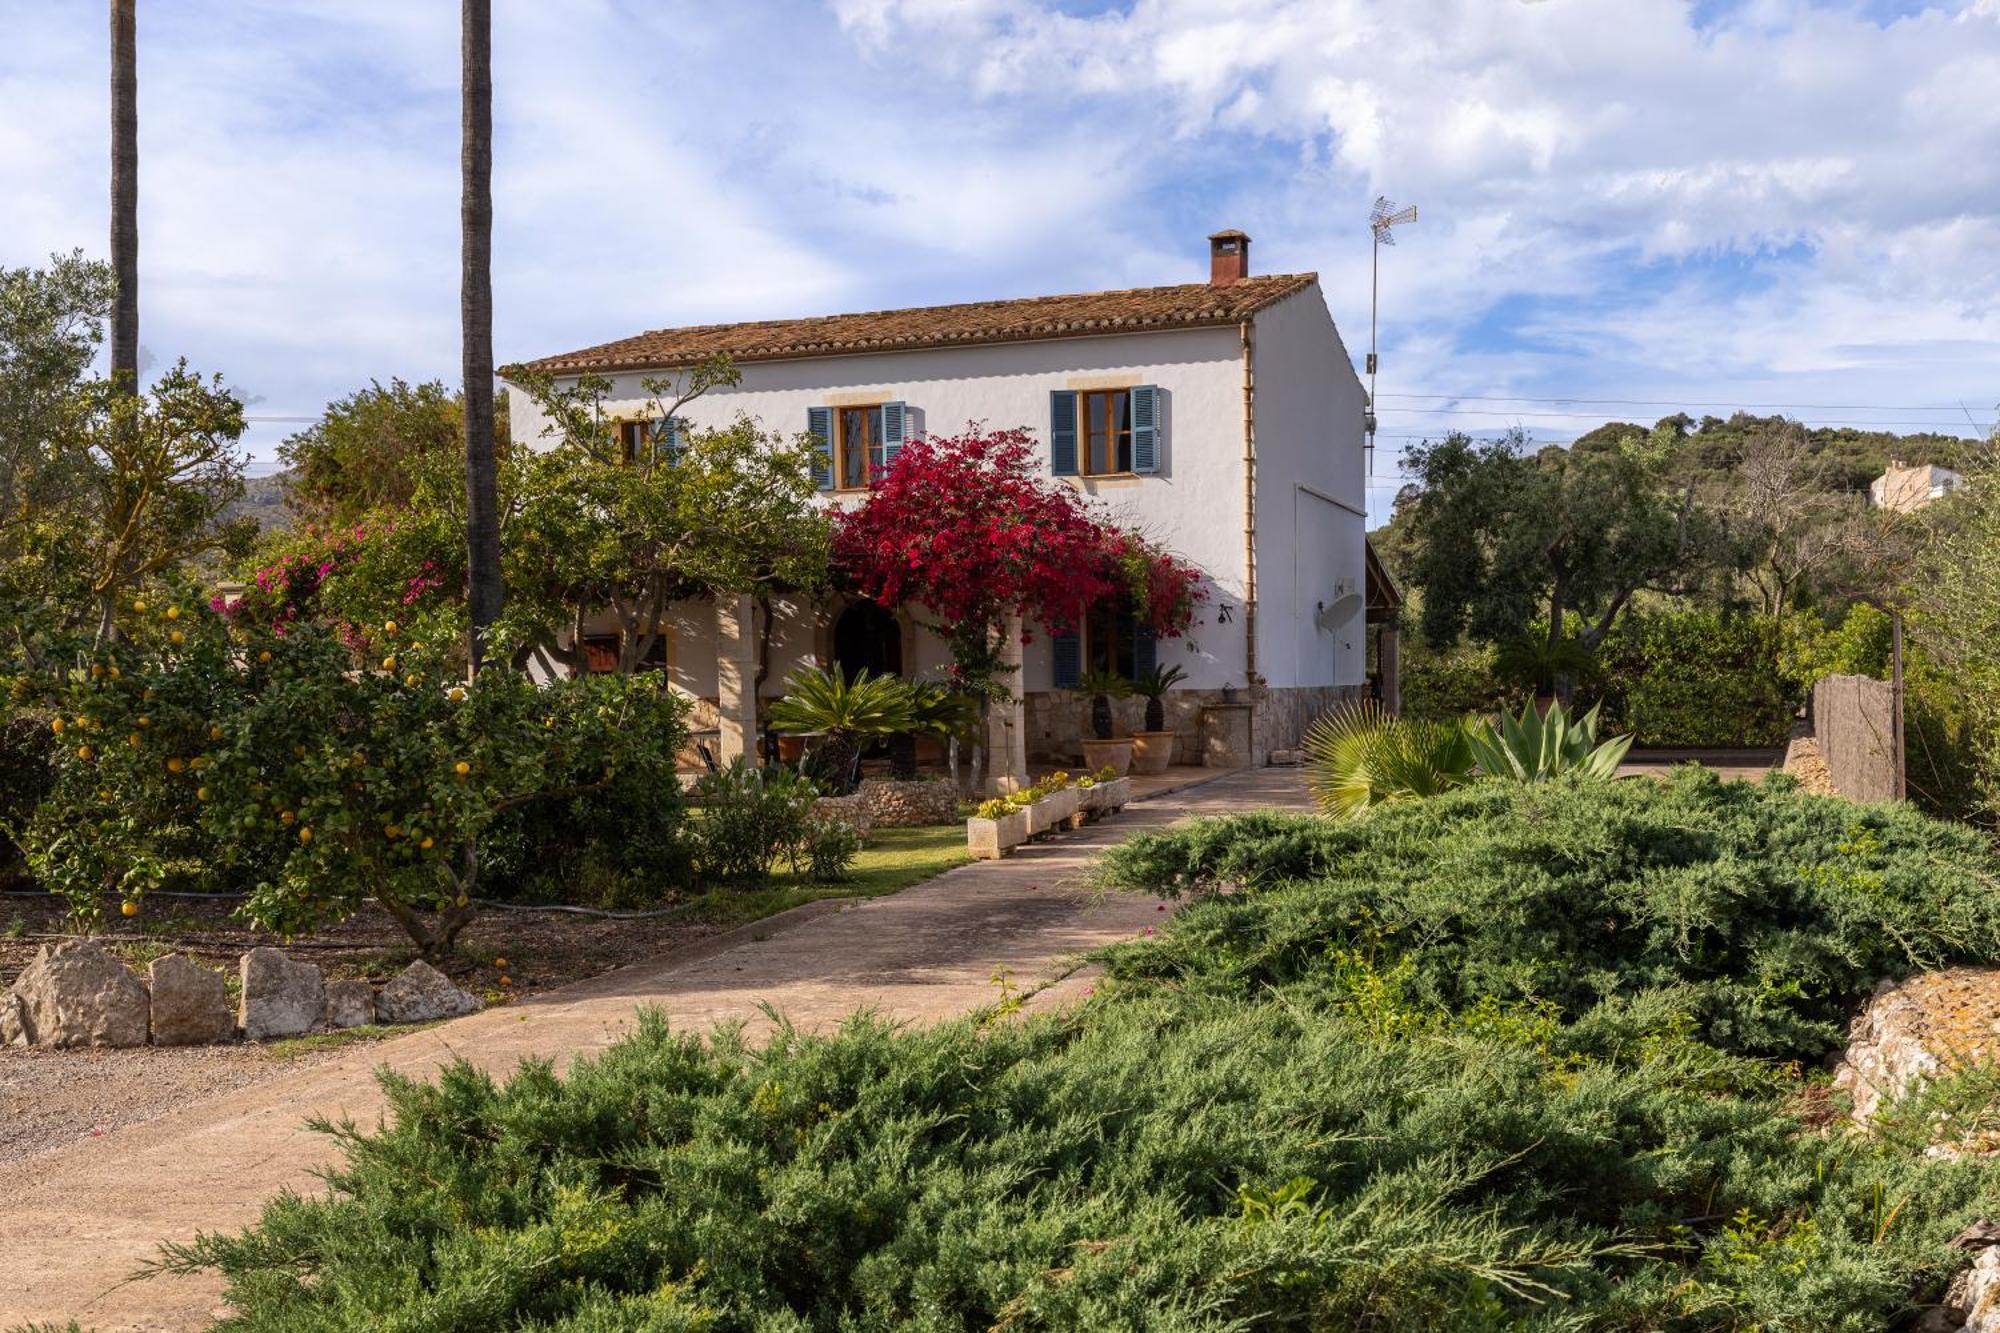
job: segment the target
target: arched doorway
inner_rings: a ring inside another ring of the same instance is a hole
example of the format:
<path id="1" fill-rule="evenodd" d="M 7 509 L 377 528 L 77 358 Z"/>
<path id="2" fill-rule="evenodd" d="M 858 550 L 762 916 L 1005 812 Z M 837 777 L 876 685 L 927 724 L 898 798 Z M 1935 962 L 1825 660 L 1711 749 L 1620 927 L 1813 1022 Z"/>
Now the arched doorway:
<path id="1" fill-rule="evenodd" d="M 865 668 L 871 675 L 901 676 L 903 667 L 902 630 L 895 616 L 877 603 L 857 599 L 841 612 L 834 625 L 832 639 L 832 655 L 835 664 L 850 680 Z"/>

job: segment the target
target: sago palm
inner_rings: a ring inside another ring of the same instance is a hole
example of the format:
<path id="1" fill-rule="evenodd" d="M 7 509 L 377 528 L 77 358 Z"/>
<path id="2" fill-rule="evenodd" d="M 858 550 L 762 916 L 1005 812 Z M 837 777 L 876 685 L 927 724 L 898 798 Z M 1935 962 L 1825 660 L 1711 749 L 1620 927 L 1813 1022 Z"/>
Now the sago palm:
<path id="1" fill-rule="evenodd" d="M 767 716 L 774 730 L 787 733 L 819 735 L 819 762 L 844 791 L 851 783 L 855 761 L 866 741 L 909 730 L 913 723 L 911 688 L 897 676 L 874 675 L 864 669 L 849 678 L 842 670 L 814 668 L 800 669 L 787 682 L 787 694 L 772 705 Z"/>

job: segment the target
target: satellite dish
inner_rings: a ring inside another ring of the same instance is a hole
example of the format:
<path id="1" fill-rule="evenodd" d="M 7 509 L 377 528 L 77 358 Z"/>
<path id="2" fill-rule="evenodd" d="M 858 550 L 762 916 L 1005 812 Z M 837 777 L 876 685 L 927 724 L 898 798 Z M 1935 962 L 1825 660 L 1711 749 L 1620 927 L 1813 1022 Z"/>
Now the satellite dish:
<path id="1" fill-rule="evenodd" d="M 1350 593 L 1337 597 L 1332 604 L 1319 603 L 1315 615 L 1315 627 L 1324 631 L 1330 631 L 1347 621 L 1357 611 L 1363 608 L 1363 599 L 1360 593 Z"/>

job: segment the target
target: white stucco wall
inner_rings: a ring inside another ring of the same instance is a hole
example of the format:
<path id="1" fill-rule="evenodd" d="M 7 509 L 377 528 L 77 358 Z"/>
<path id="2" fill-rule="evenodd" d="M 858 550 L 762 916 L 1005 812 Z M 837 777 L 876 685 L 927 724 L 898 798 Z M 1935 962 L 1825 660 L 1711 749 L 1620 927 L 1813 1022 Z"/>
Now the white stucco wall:
<path id="1" fill-rule="evenodd" d="M 1161 644 L 1160 661 L 1186 666 L 1193 688 L 1244 684 L 1241 369 L 1239 333 L 1228 327 L 744 364 L 739 386 L 709 392 L 681 412 L 696 428 L 725 425 L 744 413 L 768 430 L 789 435 L 804 431 L 808 407 L 838 403 L 906 402 L 911 433 L 958 434 L 972 421 L 992 429 L 1027 427 L 1046 466 L 1050 392 L 1153 383 L 1161 388 L 1162 446 L 1160 472 L 1140 478 L 1076 479 L 1074 484 L 1096 497 L 1111 520 L 1142 531 L 1206 570 L 1215 585 L 1195 632 L 1182 642 Z M 525 394 L 509 389 L 513 439 L 529 446 L 541 442 L 545 420 Z M 1046 635 L 1034 631 L 1024 659 L 1024 686 L 1030 690 L 1051 688 L 1052 672 Z M 614 376 L 607 411 L 638 413 L 648 401 L 638 372 Z M 689 661 L 683 687 L 698 695 L 713 678 L 712 648 L 697 650 L 686 636 L 677 639 Z M 919 664 L 943 665 L 942 646 L 920 635 Z M 773 650 L 772 676 L 782 676 L 795 663 Z M 809 628 L 796 646 L 809 658 L 812 646 Z M 850 503 L 859 498 L 835 494 L 828 503 Z"/>
<path id="2" fill-rule="evenodd" d="M 1272 687 L 1358 685 L 1366 678 L 1364 391 L 1317 287 L 1301 291 L 1256 314 L 1253 326 L 1257 500 L 1258 671 Z"/>
<path id="3" fill-rule="evenodd" d="M 904 401 L 910 410 L 909 433 L 953 434 L 968 426 L 1028 428 L 1046 467 L 1050 391 L 1155 384 L 1161 389 L 1161 471 L 1140 478 L 1073 479 L 1117 523 L 1138 529 L 1208 572 L 1211 593 L 1188 636 L 1159 644 L 1158 661 L 1187 669 L 1189 689 L 1247 685 L 1244 540 L 1243 369 L 1239 329 L 1226 327 L 744 364 L 740 385 L 710 392 L 682 410 L 696 428 L 724 425 L 745 414 L 770 431 L 790 435 L 804 431 L 810 406 Z M 1362 455 L 1363 393 L 1316 285 L 1281 301 L 1255 317 L 1259 673 L 1274 687 L 1358 684 L 1366 677 L 1362 611 L 1336 621 L 1318 610 L 1336 603 L 1343 578 L 1362 592 L 1365 491 Z M 713 696 L 716 682 L 712 609 L 702 602 L 673 607 L 672 680 L 691 695 Z M 778 693 L 785 675 L 814 657 L 814 623 L 805 607 L 781 608 L 765 693 Z M 1021 682 L 1029 692 L 1053 688 L 1051 648 L 1047 634 L 1031 626 Z M 544 418 L 526 396 L 509 388 L 513 439 L 531 446 L 543 442 Z M 637 415 L 648 404 L 640 373 L 615 375 L 606 410 Z M 919 632 L 910 674 L 940 675 L 949 658 L 937 637 Z M 859 496 L 834 493 L 827 503 L 854 503 Z"/>

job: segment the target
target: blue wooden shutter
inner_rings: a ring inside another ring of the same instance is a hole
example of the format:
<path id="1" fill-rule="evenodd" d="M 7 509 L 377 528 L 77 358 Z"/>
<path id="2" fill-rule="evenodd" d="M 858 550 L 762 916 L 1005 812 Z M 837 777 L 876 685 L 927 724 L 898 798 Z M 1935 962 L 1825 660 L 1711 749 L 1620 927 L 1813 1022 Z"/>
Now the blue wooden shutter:
<path id="1" fill-rule="evenodd" d="M 1053 662 L 1053 681 L 1055 688 L 1062 689 L 1076 688 L 1081 678 L 1082 652 L 1081 637 L 1076 628 L 1052 634 Z"/>
<path id="2" fill-rule="evenodd" d="M 1073 476 L 1078 474 L 1077 455 L 1077 428 L 1078 396 L 1075 391 L 1052 391 L 1051 398 L 1050 447 L 1053 475 Z"/>
<path id="3" fill-rule="evenodd" d="M 1157 663 L 1157 636 L 1152 626 L 1142 621 L 1135 622 L 1133 635 L 1134 651 L 1134 676 L 1142 676 L 1153 671 Z"/>
<path id="4" fill-rule="evenodd" d="M 677 460 L 685 445 L 686 421 L 678 416 L 655 420 L 652 424 L 651 443 L 657 460 L 671 463 Z"/>
<path id="5" fill-rule="evenodd" d="M 1157 386 L 1135 386 L 1130 392 L 1130 412 L 1132 443 L 1132 468 L 1135 473 L 1146 474 L 1157 473 L 1159 464 L 1159 441 L 1160 437 Z"/>
<path id="6" fill-rule="evenodd" d="M 906 438 L 907 424 L 907 411 L 905 402 L 897 401 L 884 404 L 881 411 L 879 458 L 875 471 L 878 476 L 893 466 Z"/>
<path id="7" fill-rule="evenodd" d="M 833 489 L 833 467 L 832 446 L 833 426 L 831 407 L 820 406 L 808 408 L 808 432 L 816 438 L 816 453 L 812 468 L 813 481 L 817 488 L 824 491 Z"/>

